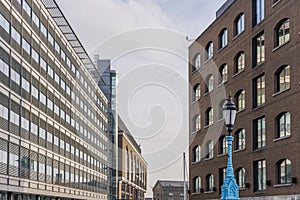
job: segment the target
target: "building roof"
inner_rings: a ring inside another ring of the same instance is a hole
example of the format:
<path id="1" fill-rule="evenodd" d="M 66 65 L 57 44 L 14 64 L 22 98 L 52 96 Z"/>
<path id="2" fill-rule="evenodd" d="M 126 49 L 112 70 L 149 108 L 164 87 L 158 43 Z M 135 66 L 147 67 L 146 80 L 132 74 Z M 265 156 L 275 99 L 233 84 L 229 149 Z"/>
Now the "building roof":
<path id="1" fill-rule="evenodd" d="M 119 134 L 123 134 L 121 133 L 125 134 L 132 144 L 136 149 L 140 154 L 141 152 L 141 150 L 140 145 L 139 145 L 131 134 L 129 130 L 125 124 L 120 117 L 119 115 L 118 117 L 118 127 L 119 131 L 118 129 Z"/>
<path id="2" fill-rule="evenodd" d="M 153 189 L 156 188 L 156 187 L 159 183 L 162 187 L 184 187 L 184 181 L 180 181 L 164 180 L 157 180 L 156 184 L 154 185 Z M 187 185 L 189 184 L 187 183 L 189 182 L 185 181 Z"/>

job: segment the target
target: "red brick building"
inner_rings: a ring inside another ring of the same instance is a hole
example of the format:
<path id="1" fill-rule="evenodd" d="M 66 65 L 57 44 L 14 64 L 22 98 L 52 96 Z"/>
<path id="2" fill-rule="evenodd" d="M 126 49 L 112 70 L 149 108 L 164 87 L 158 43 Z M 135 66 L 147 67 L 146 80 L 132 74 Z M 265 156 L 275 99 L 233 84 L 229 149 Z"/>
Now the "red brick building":
<path id="1" fill-rule="evenodd" d="M 294 199 L 300 198 L 300 188 L 298 184 L 300 176 L 300 158 L 298 154 L 300 150 L 300 119 L 300 107 L 296 105 L 300 98 L 300 45 L 300 0 L 228 0 L 217 12 L 217 18 L 193 43 L 189 48 L 190 117 L 190 129 L 189 133 L 190 143 L 189 175 L 190 179 L 190 199 L 219 199 L 221 193 L 220 188 L 225 177 L 225 169 L 227 162 L 227 146 L 224 138 L 225 132 L 224 122 L 221 110 L 225 99 L 230 93 L 238 109 L 236 120 L 234 127 L 233 160 L 236 178 L 240 188 L 240 197 L 246 199 L 250 197 L 257 197 L 261 199 L 275 199 L 275 196 L 281 196 L 285 199 Z"/>

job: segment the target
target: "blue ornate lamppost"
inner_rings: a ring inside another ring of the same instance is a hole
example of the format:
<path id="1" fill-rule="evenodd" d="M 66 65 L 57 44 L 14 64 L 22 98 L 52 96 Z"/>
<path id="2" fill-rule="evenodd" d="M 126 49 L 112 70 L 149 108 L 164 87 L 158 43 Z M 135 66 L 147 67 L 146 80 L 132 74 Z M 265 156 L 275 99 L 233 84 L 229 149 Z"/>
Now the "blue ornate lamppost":
<path id="1" fill-rule="evenodd" d="M 236 111 L 237 109 L 234 103 L 231 98 L 231 96 L 229 96 L 226 102 L 223 107 L 223 115 L 225 119 L 225 123 L 227 128 L 228 134 L 226 137 L 226 139 L 228 147 L 228 162 L 226 170 L 226 176 L 223 184 L 221 188 L 222 192 L 222 195 L 221 200 L 239 200 L 239 186 L 238 186 L 235 178 L 234 173 L 232 162 L 232 146 L 233 136 L 231 136 L 231 132 L 232 132 L 235 119 L 236 115 Z"/>

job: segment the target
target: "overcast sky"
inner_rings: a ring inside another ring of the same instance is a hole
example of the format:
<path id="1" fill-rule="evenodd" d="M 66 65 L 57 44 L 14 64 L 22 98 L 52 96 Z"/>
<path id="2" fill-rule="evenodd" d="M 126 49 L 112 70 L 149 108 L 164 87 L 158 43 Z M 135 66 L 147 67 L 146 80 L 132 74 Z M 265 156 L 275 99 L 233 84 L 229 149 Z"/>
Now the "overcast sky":
<path id="1" fill-rule="evenodd" d="M 158 179 L 167 179 L 178 180 L 183 179 L 182 152 L 188 153 L 188 111 L 187 97 L 188 93 L 187 48 L 190 43 L 184 39 L 187 35 L 190 39 L 196 38 L 215 18 L 215 12 L 223 4 L 225 0 L 128 0 L 56 0 L 62 11 L 87 51 L 91 57 L 97 54 L 103 59 L 111 59 L 113 69 L 117 70 L 119 74 L 119 99 L 118 104 L 119 114 L 141 146 L 143 155 L 148 164 L 148 183 L 147 196 L 152 197 L 152 188 Z"/>

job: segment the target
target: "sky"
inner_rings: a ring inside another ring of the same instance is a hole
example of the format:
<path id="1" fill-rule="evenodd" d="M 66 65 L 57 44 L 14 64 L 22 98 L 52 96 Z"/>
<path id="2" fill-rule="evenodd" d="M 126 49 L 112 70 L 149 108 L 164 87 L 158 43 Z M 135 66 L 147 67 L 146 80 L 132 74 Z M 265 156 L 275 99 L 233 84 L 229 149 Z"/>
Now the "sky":
<path id="1" fill-rule="evenodd" d="M 189 87 L 188 80 L 188 53 L 187 49 L 193 39 L 197 38 L 200 34 L 215 18 L 215 12 L 226 0 L 219 0 L 121 0 L 56 0 L 59 6 L 79 39 L 92 59 L 95 55 L 99 55 L 101 59 L 111 59 L 112 68 L 118 71 L 118 110 L 119 114 L 136 140 L 141 146 L 143 155 L 148 164 L 148 184 L 146 196 L 152 198 L 152 188 L 158 179 L 171 180 L 183 180 L 183 166 L 182 155 L 184 151 L 188 155 L 188 91 Z M 190 41 L 186 40 L 187 35 Z"/>

